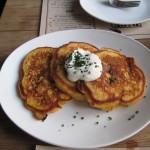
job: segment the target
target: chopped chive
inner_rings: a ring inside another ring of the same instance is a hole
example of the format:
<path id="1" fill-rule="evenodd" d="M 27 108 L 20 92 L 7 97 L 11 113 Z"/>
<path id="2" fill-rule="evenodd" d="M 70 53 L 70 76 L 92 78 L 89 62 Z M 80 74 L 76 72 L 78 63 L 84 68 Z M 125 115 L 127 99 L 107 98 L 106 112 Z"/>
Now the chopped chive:
<path id="1" fill-rule="evenodd" d="M 138 114 L 140 112 L 138 110 L 134 113 Z"/>
<path id="2" fill-rule="evenodd" d="M 90 66 L 94 63 L 90 62 L 92 63 L 89 63 L 89 67 Z"/>
<path id="3" fill-rule="evenodd" d="M 83 118 L 85 117 L 81 117 L 81 120 L 85 119 Z"/>
<path id="4" fill-rule="evenodd" d="M 127 119 L 130 120 L 134 118 L 136 116 L 134 114 Z"/>
<path id="5" fill-rule="evenodd" d="M 108 120 L 112 120 L 112 118 L 110 117 L 108 117 Z"/>
<path id="6" fill-rule="evenodd" d="M 95 68 L 100 67 L 97 65 L 95 65 Z"/>
<path id="7" fill-rule="evenodd" d="M 116 78 L 115 77 L 111 77 L 109 78 L 110 84 L 115 82 L 116 80 Z"/>
<path id="8" fill-rule="evenodd" d="M 99 124 L 99 122 L 96 122 L 96 124 Z"/>

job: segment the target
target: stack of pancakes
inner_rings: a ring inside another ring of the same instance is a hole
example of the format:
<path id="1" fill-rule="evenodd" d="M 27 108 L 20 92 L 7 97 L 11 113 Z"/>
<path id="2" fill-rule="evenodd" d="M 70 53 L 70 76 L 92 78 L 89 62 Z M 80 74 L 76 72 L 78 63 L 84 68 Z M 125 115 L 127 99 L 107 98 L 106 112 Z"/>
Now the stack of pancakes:
<path id="1" fill-rule="evenodd" d="M 76 100 L 80 100 L 88 102 L 90 106 L 98 108 L 105 110 L 111 110 L 119 105 L 123 105 L 128 106 L 135 103 L 144 96 L 145 86 L 146 82 L 144 73 L 135 63 L 134 58 L 127 57 L 123 55 L 118 51 L 108 48 L 103 48 L 99 50 L 98 48 L 90 44 L 82 42 L 72 42 L 63 45 L 58 48 L 42 47 L 34 50 L 27 54 L 23 61 L 21 65 L 19 83 L 18 81 L 19 92 L 26 105 L 28 109 L 32 110 L 38 119 L 44 119 L 49 112 L 54 112 L 60 109 L 67 100 L 68 102 L 72 98 Z M 67 77 L 67 73 L 64 66 L 65 62 L 65 57 L 70 53 L 79 48 L 95 53 L 101 60 L 103 67 L 102 75 L 98 79 L 89 82 L 80 80 L 76 82 L 69 81 Z"/>

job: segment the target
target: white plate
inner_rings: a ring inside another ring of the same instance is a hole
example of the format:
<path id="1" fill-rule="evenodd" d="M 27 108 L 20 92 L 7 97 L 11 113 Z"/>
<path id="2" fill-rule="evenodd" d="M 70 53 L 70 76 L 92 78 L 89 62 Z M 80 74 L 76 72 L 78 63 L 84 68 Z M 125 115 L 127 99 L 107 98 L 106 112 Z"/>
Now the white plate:
<path id="1" fill-rule="evenodd" d="M 146 21 L 150 19 L 150 8 L 149 10 L 150 4 L 150 0 L 141 0 L 140 6 L 139 7 L 121 8 L 117 8 L 113 7 L 110 5 L 108 0 L 80 0 L 80 4 L 83 9 L 88 13 L 94 17 L 101 20 L 109 23 L 120 24 L 133 24 L 140 23 Z"/>
<path id="2" fill-rule="evenodd" d="M 101 147 L 116 143 L 128 138 L 138 132 L 150 123 L 150 108 L 149 110 L 150 103 L 149 99 L 150 97 L 150 87 L 150 71 L 149 67 L 150 61 L 150 53 L 148 49 L 141 44 L 136 41 L 119 34 L 106 31 L 96 30 L 91 29 L 91 30 L 82 29 L 80 30 L 76 30 L 62 31 L 48 34 L 31 40 L 17 48 L 7 59 L 3 65 L 0 74 L 0 98 L 2 107 L 8 116 L 16 125 L 29 134 L 39 139 L 48 143 L 60 146 L 72 148 L 92 148 Z M 132 106 L 127 108 L 121 107 L 118 108 L 113 111 L 108 112 L 97 109 L 92 108 L 85 103 L 81 102 L 73 101 L 68 103 L 64 105 L 63 109 L 53 114 L 49 114 L 47 118 L 44 122 L 34 119 L 31 112 L 25 108 L 17 92 L 17 83 L 19 76 L 19 69 L 21 62 L 26 54 L 35 48 L 42 46 L 46 46 L 57 47 L 72 41 L 78 41 L 87 42 L 94 45 L 98 47 L 109 47 L 117 49 L 122 51 L 122 53 L 128 56 L 134 57 L 137 61 L 137 65 L 141 67 L 145 73 L 147 77 L 147 83 L 146 98 Z M 138 110 L 140 112 L 130 121 L 127 119 Z M 112 120 L 109 120 L 108 117 L 112 117 Z M 81 117 L 85 117 L 82 121 Z M 100 114 L 100 117 L 96 116 Z M 76 118 L 72 117 L 76 115 Z M 96 124 L 97 121 L 100 124 Z"/>

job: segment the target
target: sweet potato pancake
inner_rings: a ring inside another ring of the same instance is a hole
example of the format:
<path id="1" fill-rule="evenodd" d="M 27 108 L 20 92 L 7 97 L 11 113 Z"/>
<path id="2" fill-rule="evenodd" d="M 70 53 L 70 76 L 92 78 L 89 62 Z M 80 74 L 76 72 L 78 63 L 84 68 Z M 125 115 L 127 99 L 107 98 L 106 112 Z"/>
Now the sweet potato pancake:
<path id="1" fill-rule="evenodd" d="M 54 80 L 57 87 L 61 90 L 67 93 L 72 97 L 77 100 L 85 100 L 85 98 L 84 94 L 79 91 L 77 87 L 75 82 L 71 82 L 67 77 L 67 73 L 64 67 L 65 61 L 66 56 L 70 53 L 79 48 L 81 48 L 85 50 L 89 51 L 93 53 L 99 51 L 99 49 L 94 46 L 91 45 L 87 43 L 79 42 L 70 42 L 70 43 L 63 45 L 57 49 L 54 53 L 51 63 L 51 74 Z"/>
<path id="2" fill-rule="evenodd" d="M 71 99 L 71 97 L 67 94 L 61 91 L 55 86 L 54 82 L 50 76 L 50 62 L 52 58 L 52 55 L 55 50 L 54 48 L 46 47 L 42 47 L 35 49 L 27 54 L 22 63 L 20 69 L 20 78 L 18 83 L 19 93 L 25 104 L 28 109 L 32 110 L 38 119 L 44 119 L 46 116 L 48 112 L 53 112 L 59 110 L 65 102 Z"/>
<path id="3" fill-rule="evenodd" d="M 112 49 L 107 48 L 103 48 L 98 52 L 96 52 L 103 64 L 103 71 L 101 77 L 100 77 L 96 80 L 88 82 L 82 81 L 78 81 L 78 87 L 83 94 L 85 94 L 85 96 L 90 105 L 94 107 L 99 108 L 106 110 L 111 110 L 118 106 L 119 105 L 123 105 L 128 106 L 135 103 L 136 102 L 141 98 L 143 97 L 145 88 L 145 83 L 146 83 L 144 74 L 142 70 L 137 66 L 136 67 L 135 61 L 133 58 L 127 57 L 116 51 Z"/>

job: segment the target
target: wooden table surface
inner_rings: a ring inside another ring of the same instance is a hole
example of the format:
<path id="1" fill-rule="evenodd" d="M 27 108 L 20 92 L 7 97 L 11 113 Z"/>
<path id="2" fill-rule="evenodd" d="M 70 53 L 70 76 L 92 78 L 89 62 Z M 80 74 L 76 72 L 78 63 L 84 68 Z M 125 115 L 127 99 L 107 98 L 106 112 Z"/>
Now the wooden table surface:
<path id="1" fill-rule="evenodd" d="M 0 19 L 0 65 L 1 67 L 4 61 L 11 52 L 19 46 L 29 40 L 39 35 L 39 31 L 40 21 L 41 12 L 42 0 L 7 0 L 3 13 Z M 39 144 L 40 145 L 49 145 L 32 137 L 20 129 L 13 123 L 11 121 L 6 115 L 0 105 L 0 150 L 33 150 L 35 149 L 35 145 Z M 126 140 L 116 144 L 110 146 L 108 146 L 113 148 L 122 147 L 150 147 L 150 125 L 146 127 L 141 131 L 137 134 Z M 139 40 L 139 41 L 150 49 L 150 39 L 141 39 L 143 40 Z"/>

